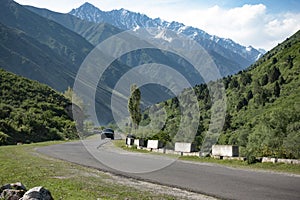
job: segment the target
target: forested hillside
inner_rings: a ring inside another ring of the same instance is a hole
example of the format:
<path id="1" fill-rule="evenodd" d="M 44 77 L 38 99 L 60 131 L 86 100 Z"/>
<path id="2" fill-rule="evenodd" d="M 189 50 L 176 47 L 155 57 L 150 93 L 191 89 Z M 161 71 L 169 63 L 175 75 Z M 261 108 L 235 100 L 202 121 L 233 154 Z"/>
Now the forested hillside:
<path id="1" fill-rule="evenodd" d="M 56 140 L 77 138 L 77 135 L 74 121 L 67 115 L 65 108 L 71 103 L 65 97 L 47 86 L 39 83 L 13 74 L 0 69 L 0 145 L 9 144 L 37 142 L 51 140 Z"/>
<path id="2" fill-rule="evenodd" d="M 248 69 L 233 76 L 229 76 L 223 79 L 226 90 L 227 100 L 227 110 L 224 127 L 218 142 L 220 144 L 232 144 L 239 145 L 242 155 L 269 156 L 293 158 L 300 158 L 300 30 L 294 35 L 287 39 L 281 44 L 266 54 Z M 211 101 L 208 89 L 206 85 L 199 85 L 194 88 L 199 100 L 200 111 L 200 125 L 194 142 L 200 147 L 204 135 L 208 129 L 210 118 L 210 113 Z M 180 111 L 177 99 L 173 98 L 163 103 L 168 113 L 167 123 L 162 132 L 154 137 L 170 140 L 177 131 L 177 128 L 180 121 Z M 149 120 L 146 113 L 141 124 L 147 124 Z"/>

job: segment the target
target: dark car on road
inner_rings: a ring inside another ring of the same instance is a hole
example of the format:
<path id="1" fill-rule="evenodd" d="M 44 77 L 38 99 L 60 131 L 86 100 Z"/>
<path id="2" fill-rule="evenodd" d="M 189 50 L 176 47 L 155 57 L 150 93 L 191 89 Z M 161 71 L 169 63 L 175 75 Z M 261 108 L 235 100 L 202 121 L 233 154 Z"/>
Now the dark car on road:
<path id="1" fill-rule="evenodd" d="M 101 135 L 101 139 L 109 138 L 113 140 L 114 140 L 114 130 L 109 128 L 102 130 Z"/>

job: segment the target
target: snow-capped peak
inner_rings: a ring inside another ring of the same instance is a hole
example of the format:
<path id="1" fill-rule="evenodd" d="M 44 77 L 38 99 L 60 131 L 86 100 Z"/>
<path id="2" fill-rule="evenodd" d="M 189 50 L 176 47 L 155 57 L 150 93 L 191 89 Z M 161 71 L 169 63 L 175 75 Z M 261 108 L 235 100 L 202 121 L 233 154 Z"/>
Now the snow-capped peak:
<path id="1" fill-rule="evenodd" d="M 246 51 L 250 52 L 253 48 L 252 46 L 248 46 L 247 48 L 246 46 Z"/>
<path id="2" fill-rule="evenodd" d="M 111 24 L 121 29 L 128 30 L 136 30 L 140 28 L 149 28 L 168 29 L 177 33 L 180 33 L 192 38 L 200 44 L 205 47 L 210 51 L 212 50 L 218 53 L 227 59 L 237 60 L 236 57 L 239 56 L 242 63 L 248 63 L 249 65 L 256 61 L 258 57 L 261 57 L 262 53 L 251 46 L 246 47 L 239 44 L 230 39 L 221 38 L 217 36 L 211 35 L 198 28 L 187 26 L 181 23 L 173 21 L 172 22 L 168 22 L 158 18 L 153 19 L 143 14 L 133 12 L 123 9 L 108 11 L 102 11 L 89 3 L 85 3 L 80 7 L 71 11 L 70 14 L 74 15 L 82 19 L 98 23 L 102 23 L 103 22 Z M 232 53 L 224 54 L 224 49 L 228 51 Z M 165 35 L 157 35 L 157 37 L 163 38 Z M 164 40 L 170 41 L 172 40 L 168 37 Z M 217 48 L 221 47 L 221 49 Z"/>
<path id="3" fill-rule="evenodd" d="M 129 12 L 127 10 L 123 9 L 121 9 L 122 14 L 123 16 L 127 14 Z"/>

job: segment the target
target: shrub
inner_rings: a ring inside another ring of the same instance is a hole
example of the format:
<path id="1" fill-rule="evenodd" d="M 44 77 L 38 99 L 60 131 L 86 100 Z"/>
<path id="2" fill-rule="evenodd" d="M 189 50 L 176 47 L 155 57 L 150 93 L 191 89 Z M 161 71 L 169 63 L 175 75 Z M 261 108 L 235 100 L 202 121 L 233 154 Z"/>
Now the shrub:
<path id="1" fill-rule="evenodd" d="M 251 153 L 248 153 L 246 157 L 247 163 L 248 164 L 253 164 L 257 162 L 255 161 L 257 161 L 255 156 Z"/>

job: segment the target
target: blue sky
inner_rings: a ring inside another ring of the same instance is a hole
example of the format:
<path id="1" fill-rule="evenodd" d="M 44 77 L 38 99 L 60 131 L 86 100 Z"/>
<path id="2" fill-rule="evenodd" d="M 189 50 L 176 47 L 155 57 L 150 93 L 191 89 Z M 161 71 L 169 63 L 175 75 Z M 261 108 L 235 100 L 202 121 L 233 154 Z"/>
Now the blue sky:
<path id="1" fill-rule="evenodd" d="M 257 48 L 262 48 L 269 50 L 300 29 L 300 0 L 206 0 L 116 0 L 53 0 L 49 1 L 41 0 L 16 0 L 19 4 L 30 5 L 64 13 L 68 12 L 73 8 L 77 8 L 85 2 L 89 2 L 102 10 L 108 11 L 114 9 L 124 8 L 131 11 L 143 13 L 153 18 L 159 17 L 167 21 L 176 21 L 199 28 L 211 34 L 226 38 L 230 38 L 239 43 L 245 46 L 251 45 Z"/>
<path id="2" fill-rule="evenodd" d="M 298 0 L 207 0 L 209 1 L 201 0 L 193 0 L 190 2 L 196 2 L 196 4 L 197 4 L 209 7 L 216 5 L 219 5 L 225 8 L 241 7 L 245 4 L 263 4 L 267 6 L 270 12 L 276 13 L 284 11 L 299 12 L 300 10 L 300 1 Z"/>

